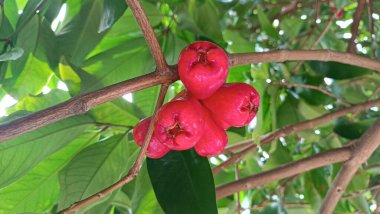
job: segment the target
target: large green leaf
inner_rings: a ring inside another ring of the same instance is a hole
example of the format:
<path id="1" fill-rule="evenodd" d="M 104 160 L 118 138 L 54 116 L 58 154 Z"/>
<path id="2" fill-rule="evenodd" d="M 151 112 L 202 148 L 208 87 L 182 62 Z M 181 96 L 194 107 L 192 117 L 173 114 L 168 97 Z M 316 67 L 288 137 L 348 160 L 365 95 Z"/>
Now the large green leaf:
<path id="1" fill-rule="evenodd" d="M 335 62 L 328 62 L 312 61 L 308 62 L 308 63 L 314 71 L 315 72 L 323 76 L 335 79 L 347 79 L 372 73 L 374 71 L 369 69 L 341 63 Z"/>
<path id="2" fill-rule="evenodd" d="M 83 65 L 82 70 L 74 69 L 78 74 L 82 80 L 81 87 L 82 92 L 90 91 L 125 80 L 150 72 L 154 70 L 154 65 L 145 41 L 142 37 L 137 39 L 130 40 L 122 45 L 92 57 L 87 60 Z"/>
<path id="3" fill-rule="evenodd" d="M 35 212 L 42 213 L 51 209 L 58 199 L 60 192 L 58 178 L 58 172 L 81 150 L 87 145 L 92 143 L 98 139 L 98 134 L 92 131 L 84 133 L 66 146 L 36 166 L 27 174 L 19 180 L 12 184 L 0 190 L 0 214 Z"/>
<path id="4" fill-rule="evenodd" d="M 71 63 L 78 66 L 100 41 L 111 26 L 124 12 L 126 5 L 122 0 L 85 0 L 84 3 L 80 9 L 80 12 L 75 15 L 70 22 L 65 24 L 58 32 L 59 37 L 58 38 L 62 53 L 67 57 Z M 70 1 L 74 6 L 72 7 L 77 7 L 76 2 Z M 71 3 L 67 6 L 70 7 Z"/>
<path id="5" fill-rule="evenodd" d="M 136 106 L 121 99 L 119 99 L 114 101 L 103 104 L 91 110 L 91 114 L 93 115 L 97 122 L 114 124 L 128 126 L 133 126 L 139 122 L 142 117 L 139 117 L 139 111 L 140 111 Z"/>
<path id="6" fill-rule="evenodd" d="M 66 208 L 75 202 L 88 197 L 118 181 L 122 176 L 126 174 L 133 162 L 138 152 L 137 147 L 134 143 L 126 141 L 126 137 L 123 135 L 116 135 L 98 143 L 92 145 L 83 150 L 77 155 L 72 160 L 61 172 L 59 175 L 59 179 L 62 192 L 58 204 L 59 209 Z"/>
<path id="7" fill-rule="evenodd" d="M 44 109 L 54 105 L 60 103 L 69 99 L 70 97 L 67 92 L 60 90 L 55 89 L 50 92 L 51 93 L 45 94 L 41 94 L 37 96 L 26 96 L 24 97 L 17 103 L 13 106 L 7 109 L 7 113 L 10 114 L 19 111 L 23 110 L 27 111 L 32 112 Z"/>
<path id="8" fill-rule="evenodd" d="M 48 157 L 52 154 L 60 149 L 73 140 L 85 130 L 91 126 L 91 119 L 84 116 L 79 116 L 64 120 L 23 135 L 14 139 L 4 142 L 0 146 L 0 188 L 9 185 L 27 173 L 40 162 Z"/>
<path id="9" fill-rule="evenodd" d="M 208 162 L 207 158 L 198 156 L 194 150 L 180 151 L 172 151 L 162 158 L 158 159 L 147 159 L 148 170 L 155 193 L 160 204 L 164 211 L 169 214 L 174 213 L 180 213 L 184 214 L 189 213 L 208 214 L 217 213 L 215 194 L 215 188 L 210 166 Z"/>
<path id="10" fill-rule="evenodd" d="M 187 5 L 189 14 L 192 19 L 193 24 L 192 27 L 204 36 L 205 36 L 214 40 L 218 43 L 222 43 L 223 41 L 221 29 L 221 25 L 219 23 L 219 19 L 220 15 L 217 7 L 216 6 L 214 1 L 210 0 L 199 1 L 195 0 L 190 0 Z"/>

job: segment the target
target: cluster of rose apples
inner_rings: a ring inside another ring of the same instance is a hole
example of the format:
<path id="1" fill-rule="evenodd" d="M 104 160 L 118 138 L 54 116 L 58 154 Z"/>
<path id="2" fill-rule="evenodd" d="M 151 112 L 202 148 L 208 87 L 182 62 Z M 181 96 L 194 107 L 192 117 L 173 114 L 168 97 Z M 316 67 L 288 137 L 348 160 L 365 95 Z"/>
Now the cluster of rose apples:
<path id="1" fill-rule="evenodd" d="M 186 150 L 194 147 L 195 151 L 202 156 L 214 156 L 222 152 L 228 142 L 228 138 L 225 130 L 232 126 L 239 127 L 247 125 L 255 116 L 258 110 L 260 99 L 258 92 L 249 84 L 241 83 L 225 83 L 228 73 L 228 58 L 226 53 L 218 46 L 210 42 L 203 41 L 199 41 L 191 44 L 182 50 L 178 62 L 178 70 L 180 78 L 186 89 L 178 94 L 175 98 L 161 107 L 157 113 L 157 118 L 154 124 L 154 129 L 152 137 L 147 148 L 146 155 L 151 158 L 161 158 L 171 150 Z M 147 133 L 150 122 L 152 118 L 148 117 L 138 123 L 134 130 L 134 139 L 137 144 L 141 146 Z"/>

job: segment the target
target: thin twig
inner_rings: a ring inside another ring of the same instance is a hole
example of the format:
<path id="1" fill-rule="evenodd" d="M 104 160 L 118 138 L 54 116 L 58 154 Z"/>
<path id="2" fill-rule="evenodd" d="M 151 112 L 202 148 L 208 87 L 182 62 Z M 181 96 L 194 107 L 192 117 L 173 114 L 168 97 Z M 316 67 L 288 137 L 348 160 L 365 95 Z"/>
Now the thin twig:
<path id="1" fill-rule="evenodd" d="M 158 41 L 153 29 L 151 26 L 142 6 L 139 0 L 126 0 L 127 4 L 128 4 L 142 31 L 149 47 L 151 53 L 154 59 L 157 69 L 158 72 L 162 72 L 169 69 L 169 67 L 165 59 Z"/>
<path id="2" fill-rule="evenodd" d="M 239 192 L 236 193 L 237 197 L 236 204 L 237 210 L 237 214 L 240 214 L 241 212 L 240 194 Z M 235 180 L 239 180 L 240 179 L 239 172 L 239 163 L 237 163 L 239 162 L 235 163 Z"/>
<path id="3" fill-rule="evenodd" d="M 333 212 L 342 194 L 360 166 L 370 157 L 375 150 L 380 144 L 380 131 L 379 133 L 380 125 L 380 117 L 371 128 L 366 131 L 363 135 L 354 145 L 354 149 L 350 158 L 350 159 L 345 162 L 331 185 L 329 190 L 324 200 L 320 209 L 319 213 L 324 214 L 329 214 Z"/>
<path id="4" fill-rule="evenodd" d="M 366 0 L 367 9 L 368 13 L 368 20 L 371 37 L 372 56 L 373 58 L 375 55 L 376 49 L 374 47 L 375 42 L 375 38 L 374 21 L 372 16 L 373 12 L 373 1 L 371 0 Z"/>
<path id="5" fill-rule="evenodd" d="M 358 5 L 355 12 L 352 25 L 351 26 L 351 37 L 348 44 L 347 51 L 347 52 L 351 53 L 355 53 L 356 51 L 356 45 L 355 41 L 357 37 L 358 34 L 358 30 L 361 19 L 362 14 L 366 4 L 366 0 L 358 0 Z"/>
<path id="6" fill-rule="evenodd" d="M 230 66 L 236 66 L 248 64 L 254 64 L 262 62 L 274 62 L 297 61 L 306 61 L 310 60 L 317 61 L 333 61 L 356 66 L 363 67 L 375 70 L 380 71 L 380 61 L 374 60 L 349 53 L 332 51 L 330 50 L 278 50 L 278 51 L 247 53 L 230 54 L 229 57 Z"/>
<path id="7" fill-rule="evenodd" d="M 66 214 L 72 212 L 78 211 L 82 208 L 89 205 L 102 198 L 108 195 L 117 189 L 121 187 L 127 183 L 133 180 L 138 174 L 141 168 L 145 155 L 147 149 L 151 138 L 153 133 L 153 125 L 156 119 L 156 114 L 159 109 L 162 105 L 169 85 L 167 84 L 163 84 L 160 91 L 154 113 L 152 117 L 153 118 L 150 123 L 147 133 L 142 146 L 138 155 L 133 165 L 130 169 L 127 175 L 120 180 L 116 183 L 97 193 L 87 198 L 82 200 L 75 203 L 69 207 L 59 212 L 61 214 Z"/>
<path id="8" fill-rule="evenodd" d="M 296 161 L 290 163 L 271 170 L 254 175 L 246 177 L 237 181 L 225 184 L 216 188 L 216 195 L 217 199 L 220 199 L 239 191 L 248 190 L 269 183 L 285 178 L 299 174 L 310 170 L 335 163 L 341 162 L 345 161 L 349 159 L 351 155 L 351 147 L 342 147 L 344 148 L 335 149 L 324 152 L 307 158 Z"/>
<path id="9" fill-rule="evenodd" d="M 73 98 L 63 103 L 51 107 L 22 118 L 0 125 L 0 143 L 25 133 L 71 116 L 81 114 L 96 106 L 115 99 L 127 93 L 133 92 L 153 86 L 165 83 L 169 83 L 178 79 L 178 75 L 175 65 L 170 67 L 171 70 L 161 75 L 153 73 L 128 80 Z M 304 60 L 333 61 L 378 70 L 380 70 L 380 61 L 367 58 L 348 53 L 337 52 L 326 50 L 314 50 L 310 51 L 304 50 L 293 51 L 282 50 L 260 53 L 252 53 L 230 54 L 229 57 L 230 66 L 236 66 L 246 64 L 253 64 L 261 62 L 279 62 Z"/>
<path id="10" fill-rule="evenodd" d="M 299 123 L 293 124 L 277 130 L 264 136 L 260 140 L 260 145 L 265 145 L 276 139 L 289 135 L 289 134 L 308 129 L 314 128 L 321 124 L 326 123 L 350 113 L 353 113 L 363 111 L 372 107 L 380 105 L 380 99 L 375 99 L 377 100 L 370 101 L 363 103 L 357 104 L 347 108 L 339 110 L 335 112 L 329 113 L 314 119 L 304 121 Z M 226 161 L 214 168 L 213 169 L 213 174 L 217 174 L 224 168 L 234 163 L 257 148 L 257 144 L 251 144 L 243 150 L 237 153 L 235 153 Z"/>
<path id="11" fill-rule="evenodd" d="M 333 98 L 338 100 L 344 104 L 344 105 L 349 106 L 351 105 L 346 101 L 340 97 L 328 91 L 323 89 L 318 86 L 305 84 L 294 83 L 280 82 L 271 82 L 271 84 L 276 85 L 285 86 L 294 87 L 298 87 L 307 88 L 319 91 Z"/>
<path id="12" fill-rule="evenodd" d="M 354 198 L 364 194 L 365 193 L 371 191 L 380 189 L 380 185 L 377 185 L 370 187 L 367 189 L 360 191 L 351 193 L 346 195 L 347 196 L 342 196 L 342 200 L 346 200 Z"/>

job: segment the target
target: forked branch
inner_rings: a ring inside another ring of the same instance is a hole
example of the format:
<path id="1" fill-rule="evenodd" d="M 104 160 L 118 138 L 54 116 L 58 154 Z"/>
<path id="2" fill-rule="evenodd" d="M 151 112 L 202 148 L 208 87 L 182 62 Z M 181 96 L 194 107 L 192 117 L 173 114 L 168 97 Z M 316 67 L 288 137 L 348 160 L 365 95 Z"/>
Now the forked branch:
<path id="1" fill-rule="evenodd" d="M 153 125 L 156 119 L 156 114 L 159 109 L 162 105 L 168 88 L 168 84 L 162 84 L 161 88 L 153 116 L 151 121 L 145 138 L 143 144 L 135 161 L 133 165 L 130 169 L 127 175 L 116 183 L 97 193 L 87 198 L 82 200 L 75 203 L 69 207 L 59 212 L 61 214 L 65 214 L 77 211 L 82 208 L 89 205 L 102 198 L 112 193 L 112 192 L 133 180 L 138 174 L 141 168 L 145 155 L 147 149 L 151 138 L 153 133 Z"/>
<path id="2" fill-rule="evenodd" d="M 339 172 L 334 181 L 331 185 L 329 190 L 323 202 L 319 213 L 324 214 L 329 214 L 333 212 L 338 202 L 349 183 L 356 172 L 359 168 L 372 154 L 380 144 L 380 117 L 375 123 L 354 145 L 355 147 L 351 156 L 349 160 L 345 162 Z"/>

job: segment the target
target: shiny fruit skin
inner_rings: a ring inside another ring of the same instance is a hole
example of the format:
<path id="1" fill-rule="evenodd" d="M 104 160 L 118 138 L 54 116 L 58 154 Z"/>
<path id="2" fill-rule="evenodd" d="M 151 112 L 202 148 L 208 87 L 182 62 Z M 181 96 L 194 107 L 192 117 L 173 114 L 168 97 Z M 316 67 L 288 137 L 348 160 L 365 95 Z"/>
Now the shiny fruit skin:
<path id="1" fill-rule="evenodd" d="M 151 158 L 156 159 L 160 158 L 167 154 L 170 151 L 168 147 L 167 147 L 161 143 L 159 141 L 156 136 L 155 132 L 154 132 L 146 152 L 147 157 Z M 134 141 L 141 147 L 143 143 L 148 130 L 151 119 L 151 117 L 148 117 L 138 123 L 134 129 L 133 133 Z"/>
<path id="2" fill-rule="evenodd" d="M 244 83 L 226 83 L 217 91 L 210 97 L 202 101 L 202 104 L 212 113 L 213 117 L 217 122 L 223 129 L 227 129 L 231 126 L 239 127 L 244 126 L 249 124 L 256 115 L 258 110 L 260 101 L 260 97 L 258 93 L 251 85 Z"/>
<path id="3" fill-rule="evenodd" d="M 210 42 L 204 41 L 199 41 L 191 44 L 183 49 L 178 60 L 178 70 L 180 78 L 190 95 L 198 99 L 204 99 L 212 95 L 226 80 L 228 73 L 228 58 L 226 52 L 218 46 Z"/>
<path id="4" fill-rule="evenodd" d="M 201 156 L 215 156 L 221 153 L 227 144 L 228 142 L 228 138 L 226 132 L 223 128 L 216 124 L 217 123 L 213 120 L 211 115 L 207 109 L 204 109 L 205 121 L 204 129 L 206 130 L 198 142 L 194 147 L 196 152 Z"/>
<path id="5" fill-rule="evenodd" d="M 158 113 L 157 120 L 155 124 L 155 131 L 156 131 L 158 140 L 172 150 L 186 150 L 192 148 L 199 140 L 203 133 L 204 129 L 204 116 L 202 111 L 202 107 L 197 99 L 190 98 L 175 100 L 168 103 L 162 106 Z"/>

